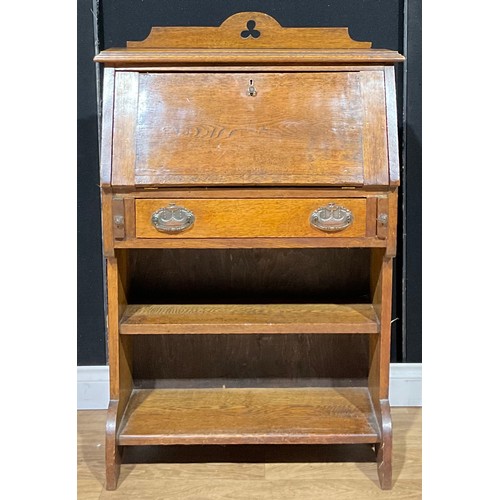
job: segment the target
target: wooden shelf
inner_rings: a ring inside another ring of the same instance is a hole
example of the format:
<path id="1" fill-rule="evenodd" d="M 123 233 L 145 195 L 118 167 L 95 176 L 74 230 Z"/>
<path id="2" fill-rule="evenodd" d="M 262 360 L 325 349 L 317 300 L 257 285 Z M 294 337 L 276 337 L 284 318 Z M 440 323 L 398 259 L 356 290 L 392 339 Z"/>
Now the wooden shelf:
<path id="1" fill-rule="evenodd" d="M 302 304 L 230 305 L 218 304 L 210 305 L 129 305 L 124 313 L 120 326 L 120 334 L 279 334 L 302 333 L 333 333 L 337 334 L 368 333 L 378 333 L 380 328 L 378 319 L 372 304 Z"/>
<path id="2" fill-rule="evenodd" d="M 227 389 L 223 388 L 203 389 L 135 389 L 126 410 L 118 436 L 118 445 L 231 444 L 327 444 L 372 443 L 381 442 L 368 389 L 362 387 L 346 388 Z"/>

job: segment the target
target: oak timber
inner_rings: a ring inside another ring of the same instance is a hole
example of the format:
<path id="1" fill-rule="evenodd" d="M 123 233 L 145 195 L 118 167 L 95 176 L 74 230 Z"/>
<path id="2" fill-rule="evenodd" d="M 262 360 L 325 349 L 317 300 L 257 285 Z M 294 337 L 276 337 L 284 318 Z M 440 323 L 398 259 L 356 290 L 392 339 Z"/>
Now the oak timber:
<path id="1" fill-rule="evenodd" d="M 275 238 L 271 237 L 247 238 L 186 238 L 143 238 L 127 240 L 116 240 L 114 244 L 115 248 L 125 249 L 140 248 L 172 249 L 177 248 L 205 248 L 209 249 L 240 248 L 281 248 L 285 249 L 290 248 L 351 248 L 386 247 L 386 242 L 375 237 L 351 237 L 345 238 L 340 236 L 334 237 L 329 237 L 325 234 L 322 238 L 317 237 L 299 238 Z"/>
<path id="2" fill-rule="evenodd" d="M 258 61 L 264 64 L 287 65 L 296 64 L 300 65 L 309 64 L 336 64 L 340 65 L 365 64 L 392 64 L 405 60 L 396 51 L 388 50 L 366 49 L 347 50 L 343 49 L 312 49 L 308 50 L 298 49 L 262 49 L 258 50 L 248 49 L 199 49 L 195 51 L 180 49 L 124 49 L 117 48 L 105 50 L 95 57 L 95 61 L 111 65 L 121 66 L 142 64 L 147 65 L 170 65 L 209 64 L 213 65 L 242 64 L 254 64 Z"/>
<path id="3" fill-rule="evenodd" d="M 115 133 L 123 134 L 121 140 L 128 146 L 114 162 L 113 184 L 117 186 L 200 185 L 204 186 L 231 185 L 351 185 L 383 185 L 387 183 L 388 169 L 384 85 L 384 71 L 319 73 L 262 73 L 254 71 L 247 73 L 146 73 L 126 72 L 117 74 L 117 92 L 122 95 L 121 85 L 129 85 L 128 99 L 117 99 L 115 107 Z M 256 97 L 246 95 L 251 81 L 257 91 Z"/>
<path id="4" fill-rule="evenodd" d="M 136 200 L 136 234 L 138 238 L 184 239 L 199 238 L 286 238 L 336 238 L 363 237 L 366 233 L 366 200 L 361 198 L 338 199 L 310 198 L 308 199 L 220 199 L 175 199 L 175 205 L 191 210 L 196 218 L 192 228 L 177 234 L 160 232 L 151 224 L 151 216 L 157 210 L 168 206 L 171 201 L 163 199 Z M 325 232 L 311 226 L 310 217 L 313 211 L 329 204 L 333 203 L 349 209 L 352 213 L 353 222 L 348 228 L 335 232 Z"/>
<path id="5" fill-rule="evenodd" d="M 200 334 L 227 333 L 231 334 L 328 333 L 377 333 L 379 329 L 378 319 L 371 304 L 353 304 L 347 305 L 325 304 L 254 304 L 248 305 L 236 304 L 220 304 L 200 305 L 178 304 L 176 305 L 129 305 L 123 316 L 119 331 L 123 334 Z"/>
<path id="6" fill-rule="evenodd" d="M 280 389 L 222 389 L 149 389 L 134 390 L 130 400 L 118 438 L 119 445 L 184 444 L 278 444 L 377 443 L 380 439 L 368 391 L 364 388 L 302 388 Z"/>
<path id="7" fill-rule="evenodd" d="M 273 49 L 282 48 L 288 49 L 299 48 L 365 49 L 371 47 L 371 42 L 355 41 L 349 36 L 348 28 L 283 28 L 273 17 L 261 12 L 239 12 L 229 17 L 218 27 L 153 27 L 148 37 L 142 41 L 127 41 L 127 48 L 182 48 L 186 49 L 229 48 L 269 48 Z"/>
<path id="8" fill-rule="evenodd" d="M 116 489 L 124 449 L 138 449 L 142 444 L 331 443 L 375 443 L 378 476 L 382 489 L 392 488 L 392 428 L 387 396 L 391 322 L 392 264 L 396 251 L 398 164 L 394 64 L 405 59 L 395 51 L 371 48 L 371 43 L 351 39 L 346 28 L 285 28 L 267 14 L 243 11 L 230 17 L 218 27 L 157 27 L 143 42 L 129 42 L 126 48 L 105 50 L 94 59 L 105 64 L 101 164 L 103 248 L 108 270 L 108 341 L 111 397 L 106 427 L 106 489 Z M 173 202 L 195 212 L 195 224 L 180 234 L 159 233 L 151 224 L 152 212 Z M 310 226 L 310 212 L 334 201 L 351 211 L 353 224 L 334 234 Z M 233 380 L 231 389 L 204 389 L 206 381 Z M 248 388 L 247 380 L 257 380 L 260 388 Z"/>

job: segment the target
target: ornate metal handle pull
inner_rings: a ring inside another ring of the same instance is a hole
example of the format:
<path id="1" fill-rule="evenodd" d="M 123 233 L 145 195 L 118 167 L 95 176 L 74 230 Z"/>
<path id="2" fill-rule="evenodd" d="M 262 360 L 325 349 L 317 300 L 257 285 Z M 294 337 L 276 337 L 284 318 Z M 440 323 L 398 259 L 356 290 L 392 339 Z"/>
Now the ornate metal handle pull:
<path id="1" fill-rule="evenodd" d="M 151 220 L 152 224 L 158 231 L 168 233 L 178 233 L 189 229 L 195 223 L 195 216 L 191 211 L 183 207 L 171 204 L 166 207 L 159 209 L 152 214 Z"/>
<path id="2" fill-rule="evenodd" d="M 343 230 L 351 226 L 353 219 L 353 213 L 348 209 L 330 202 L 327 206 L 321 207 L 312 212 L 310 219 L 311 226 L 326 232 L 334 232 Z"/>

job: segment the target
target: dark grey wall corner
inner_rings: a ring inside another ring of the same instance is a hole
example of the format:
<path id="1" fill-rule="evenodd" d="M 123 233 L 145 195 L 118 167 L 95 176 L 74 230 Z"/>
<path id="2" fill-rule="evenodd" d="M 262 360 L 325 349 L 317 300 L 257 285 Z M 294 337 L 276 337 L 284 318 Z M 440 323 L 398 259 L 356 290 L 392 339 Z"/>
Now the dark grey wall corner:
<path id="1" fill-rule="evenodd" d="M 100 213 L 98 137 L 97 98 L 95 66 L 92 60 L 94 53 L 93 4 L 92 0 L 78 0 L 78 46 L 77 58 L 78 62 L 77 85 L 77 199 L 78 216 L 77 221 L 77 242 L 78 246 L 77 265 L 77 365 L 101 365 L 106 364 L 103 281 L 102 271 Z"/>

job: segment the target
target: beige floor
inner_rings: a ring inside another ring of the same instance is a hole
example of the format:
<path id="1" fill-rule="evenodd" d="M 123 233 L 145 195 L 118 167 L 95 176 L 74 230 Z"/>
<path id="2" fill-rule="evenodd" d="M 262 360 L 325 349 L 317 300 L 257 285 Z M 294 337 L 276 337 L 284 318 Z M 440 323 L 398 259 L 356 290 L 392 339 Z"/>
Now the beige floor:
<path id="1" fill-rule="evenodd" d="M 118 489 L 112 492 L 104 490 L 104 437 L 105 411 L 78 411 L 78 500 L 106 499 L 110 498 L 143 500 L 156 499 L 243 499 L 303 500 L 342 499 L 362 500 L 376 498 L 421 499 L 421 408 L 394 408 L 392 412 L 394 431 L 394 485 L 392 491 L 381 491 L 378 485 L 375 463 L 371 462 L 371 451 L 362 447 L 315 447 L 308 449 L 293 447 L 255 447 L 195 448 L 189 447 L 159 448 L 167 453 L 167 463 L 157 463 L 162 457 L 149 455 L 150 463 L 123 464 Z M 346 452 L 356 461 L 344 462 Z"/>

